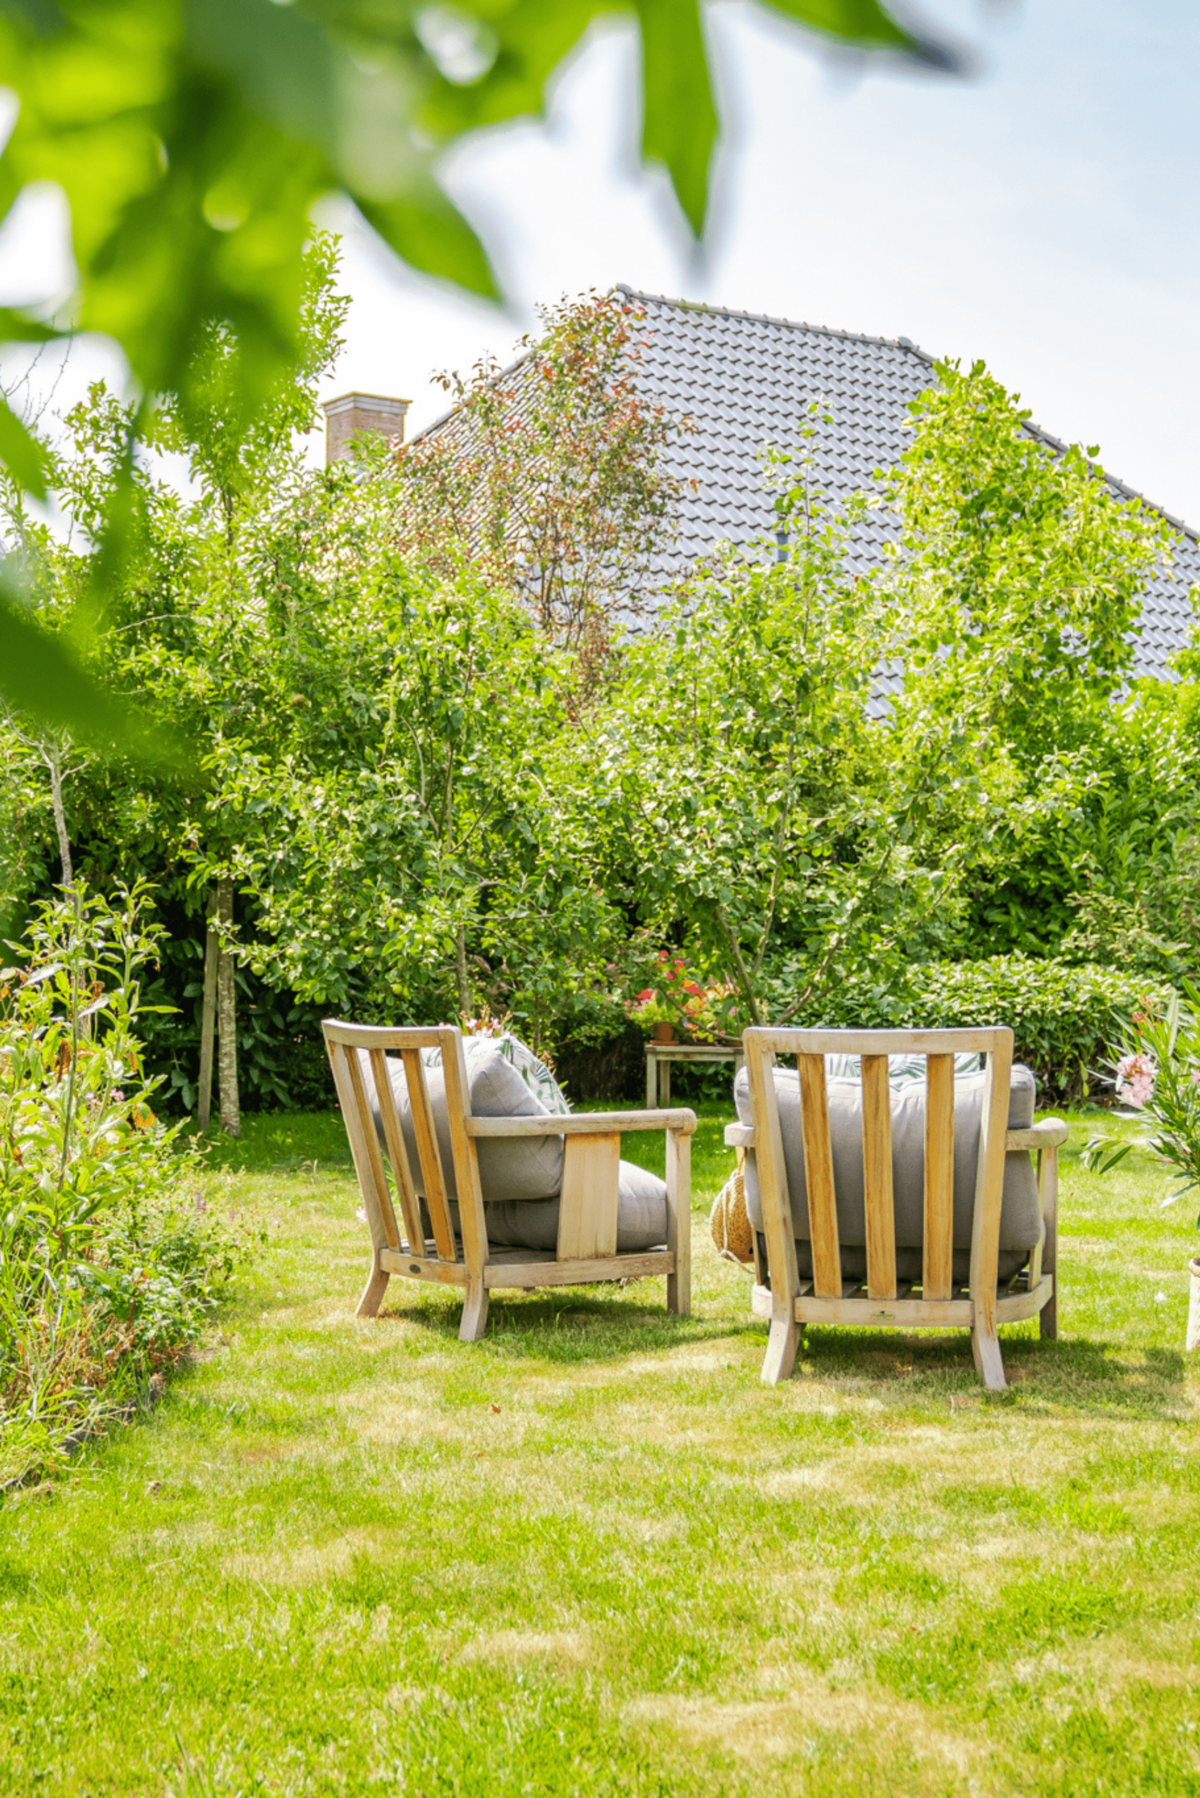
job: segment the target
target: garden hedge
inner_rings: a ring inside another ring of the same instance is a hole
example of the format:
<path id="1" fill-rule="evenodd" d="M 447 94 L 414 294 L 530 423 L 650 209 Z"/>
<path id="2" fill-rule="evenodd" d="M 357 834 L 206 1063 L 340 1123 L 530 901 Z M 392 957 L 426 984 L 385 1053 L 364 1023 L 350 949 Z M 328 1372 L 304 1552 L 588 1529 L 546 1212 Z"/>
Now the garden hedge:
<path id="1" fill-rule="evenodd" d="M 1011 954 L 973 962 L 937 962 L 910 967 L 904 993 L 866 992 L 867 981 L 850 983 L 821 1019 L 805 1017 L 804 1022 L 858 1027 L 883 1024 L 925 1028 L 1007 1024 L 1014 1030 L 1016 1057 L 1035 1071 L 1044 1101 L 1105 1095 L 1104 1077 L 1113 1044 L 1123 1038 L 1132 1011 L 1165 1003 L 1169 992 L 1161 982 L 1119 969 Z"/>

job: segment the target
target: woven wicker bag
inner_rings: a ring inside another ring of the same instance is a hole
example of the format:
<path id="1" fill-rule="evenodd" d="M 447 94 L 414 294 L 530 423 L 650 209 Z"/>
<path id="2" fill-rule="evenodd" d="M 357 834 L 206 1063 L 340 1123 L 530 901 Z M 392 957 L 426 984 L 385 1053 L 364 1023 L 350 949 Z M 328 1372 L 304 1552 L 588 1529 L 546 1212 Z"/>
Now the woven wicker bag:
<path id="1" fill-rule="evenodd" d="M 743 1267 L 752 1267 L 754 1256 L 753 1230 L 746 1211 L 744 1181 L 744 1157 L 739 1151 L 737 1167 L 716 1197 L 710 1215 L 710 1228 L 714 1242 L 721 1256 Z"/>

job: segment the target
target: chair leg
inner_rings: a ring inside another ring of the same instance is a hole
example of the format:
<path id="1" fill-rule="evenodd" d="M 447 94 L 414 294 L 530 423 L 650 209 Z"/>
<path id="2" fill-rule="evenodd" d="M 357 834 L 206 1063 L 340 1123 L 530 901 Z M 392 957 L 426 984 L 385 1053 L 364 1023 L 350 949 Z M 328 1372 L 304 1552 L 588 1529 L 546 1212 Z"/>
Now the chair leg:
<path id="1" fill-rule="evenodd" d="M 783 1313 L 774 1316 L 771 1321 L 767 1348 L 761 1375 L 762 1384 L 772 1387 L 792 1375 L 799 1344 L 799 1326 L 793 1316 Z"/>
<path id="2" fill-rule="evenodd" d="M 377 1265 L 373 1269 L 364 1288 L 355 1313 L 357 1317 L 376 1317 L 389 1283 L 389 1274 L 380 1270 Z"/>
<path id="3" fill-rule="evenodd" d="M 690 1270 L 677 1274 L 667 1276 L 667 1308 L 669 1313 L 682 1317 L 689 1317 L 691 1313 Z"/>
<path id="4" fill-rule="evenodd" d="M 667 1308 L 670 1313 L 683 1317 L 691 1316 L 690 1136 L 674 1131 L 668 1131 L 666 1148 L 667 1196 L 667 1246 L 674 1256 L 674 1270 L 667 1278 Z M 667 1070 L 670 1064 L 663 1062 L 663 1071 Z"/>
<path id="5" fill-rule="evenodd" d="M 1057 1196 L 1058 1148 L 1054 1147 L 1043 1152 L 1039 1169 L 1042 1204 L 1046 1230 L 1046 1240 L 1041 1271 L 1050 1275 L 1053 1283 L 1051 1298 L 1039 1315 L 1040 1336 L 1044 1339 L 1055 1339 L 1058 1333 L 1057 1316 L 1058 1279 L 1057 1274 Z"/>
<path id="6" fill-rule="evenodd" d="M 977 1319 L 971 1330 L 972 1351 L 978 1375 L 987 1391 L 1003 1392 L 1007 1387 L 999 1339 L 994 1324 Z"/>
<path id="7" fill-rule="evenodd" d="M 489 1291 L 481 1282 L 467 1285 L 458 1339 L 464 1342 L 474 1342 L 480 1340 L 486 1332 L 488 1319 Z"/>

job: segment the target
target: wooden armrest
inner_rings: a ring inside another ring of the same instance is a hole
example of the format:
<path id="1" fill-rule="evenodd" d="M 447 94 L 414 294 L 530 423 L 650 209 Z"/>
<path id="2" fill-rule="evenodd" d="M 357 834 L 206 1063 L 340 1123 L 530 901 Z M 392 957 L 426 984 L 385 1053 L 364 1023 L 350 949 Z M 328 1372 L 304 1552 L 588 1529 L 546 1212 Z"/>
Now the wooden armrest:
<path id="1" fill-rule="evenodd" d="M 1060 1146 L 1068 1140 L 1069 1126 L 1065 1121 L 1054 1118 L 1046 1118 L 1025 1129 L 1007 1130 L 1006 1135 L 1006 1150 L 1016 1150 L 1020 1149 L 1037 1150 Z"/>
<path id="2" fill-rule="evenodd" d="M 755 1147 L 755 1131 L 753 1127 L 734 1122 L 725 1127 L 724 1136 L 724 1142 L 727 1147 L 747 1149 Z"/>
<path id="3" fill-rule="evenodd" d="M 537 1115 L 489 1118 L 469 1116 L 465 1121 L 467 1135 L 477 1138 L 507 1138 L 553 1136 L 599 1136 L 649 1130 L 666 1130 L 671 1133 L 690 1136 L 696 1129 L 696 1116 L 689 1108 L 541 1116 Z"/>

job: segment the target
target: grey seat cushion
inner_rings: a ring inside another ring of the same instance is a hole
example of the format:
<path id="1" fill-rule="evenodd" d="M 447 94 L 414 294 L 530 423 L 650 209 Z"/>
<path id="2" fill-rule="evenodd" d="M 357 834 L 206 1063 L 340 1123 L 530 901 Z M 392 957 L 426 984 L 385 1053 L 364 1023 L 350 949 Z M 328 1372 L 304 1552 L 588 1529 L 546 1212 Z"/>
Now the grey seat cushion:
<path id="1" fill-rule="evenodd" d="M 478 1139 L 477 1150 L 489 1240 L 493 1245 L 555 1249 L 564 1155 L 563 1136 Z M 467 1072 L 471 1112 L 480 1117 L 553 1116 L 511 1061 L 491 1039 L 468 1039 Z M 637 1252 L 666 1242 L 666 1182 L 624 1161 L 620 1161 L 617 1252 Z M 451 1147 L 443 1070 L 439 1062 L 424 1069 L 447 1191 L 452 1203 L 452 1218 L 457 1230 L 457 1191 Z M 388 1056 L 388 1072 L 416 1190 L 422 1198 L 426 1195 L 402 1059 Z M 380 1145 L 386 1148 L 383 1126 L 367 1053 L 358 1051 L 364 1085 Z"/>
<path id="2" fill-rule="evenodd" d="M 898 1277 L 908 1281 L 921 1278 L 924 1203 L 924 1145 L 926 1082 L 905 1070 L 904 1078 L 890 1080 L 893 1188 Z M 866 1276 L 861 1079 L 826 1074 L 842 1269 L 846 1278 Z M 953 1271 L 958 1282 L 967 1279 L 985 1074 L 981 1071 L 955 1074 L 955 1113 Z M 1027 1151 L 1012 1151 L 1005 1158 L 998 1277 L 1005 1281 L 1018 1271 L 1041 1235 L 1041 1215 L 1031 1158 Z M 776 1067 L 774 1074 L 792 1218 L 801 1275 L 810 1278 L 812 1269 L 802 1137 L 798 1071 Z M 1015 1063 L 1012 1070 L 1008 1128 L 1024 1128 L 1033 1123 L 1037 1084 L 1030 1069 Z M 762 1204 L 754 1151 L 747 1155 L 746 1204 L 753 1227 L 762 1230 Z M 740 1121 L 753 1124 L 747 1071 L 743 1067 L 734 1079 L 734 1099 Z"/>

